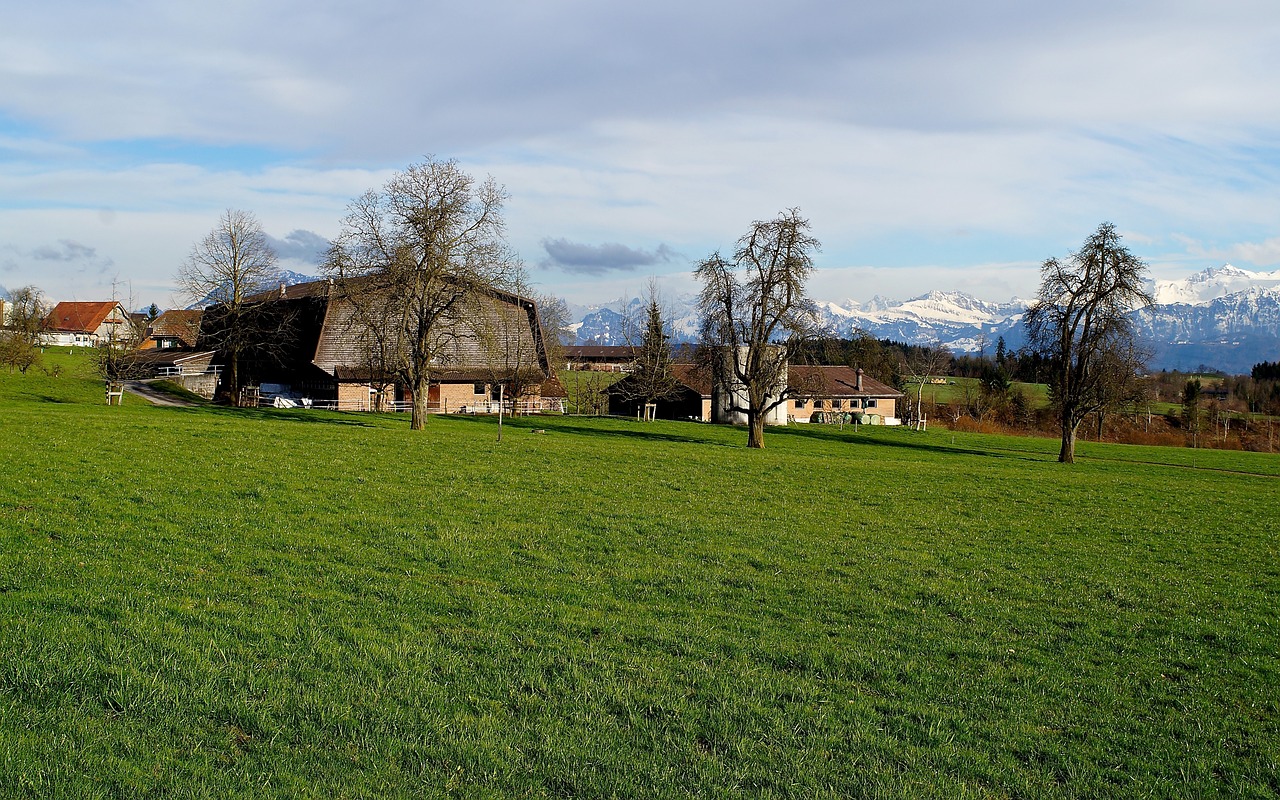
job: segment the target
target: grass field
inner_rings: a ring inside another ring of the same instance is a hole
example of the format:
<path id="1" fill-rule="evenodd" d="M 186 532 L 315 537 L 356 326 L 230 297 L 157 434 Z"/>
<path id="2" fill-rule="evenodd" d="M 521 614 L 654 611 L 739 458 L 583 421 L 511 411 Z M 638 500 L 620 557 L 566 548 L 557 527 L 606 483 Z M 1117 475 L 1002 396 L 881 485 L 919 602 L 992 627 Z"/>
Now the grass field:
<path id="1" fill-rule="evenodd" d="M 980 391 L 981 380 L 977 378 L 946 377 L 947 384 L 925 384 L 921 399 L 926 403 L 942 403 L 946 404 L 964 402 L 968 395 L 975 395 Z M 1032 407 L 1044 407 L 1049 405 L 1049 392 L 1047 384 L 1012 382 L 1011 390 L 1023 392 Z M 908 383 L 903 387 L 903 391 L 912 404 L 915 404 L 919 383 Z"/>
<path id="2" fill-rule="evenodd" d="M 490 418 L 435 418 L 417 435 L 402 417 L 315 412 L 103 406 L 99 385 L 72 359 L 62 377 L 0 375 L 0 796 L 33 797 L 1273 797 L 1280 792 L 1280 556 L 1277 552 L 1280 458 L 1260 454 L 1079 444 L 1079 464 L 1057 465 L 1053 440 L 818 426 L 769 431 L 763 452 L 745 449 L 745 431 L 706 425 L 550 417 L 510 420 L 501 443 Z"/>

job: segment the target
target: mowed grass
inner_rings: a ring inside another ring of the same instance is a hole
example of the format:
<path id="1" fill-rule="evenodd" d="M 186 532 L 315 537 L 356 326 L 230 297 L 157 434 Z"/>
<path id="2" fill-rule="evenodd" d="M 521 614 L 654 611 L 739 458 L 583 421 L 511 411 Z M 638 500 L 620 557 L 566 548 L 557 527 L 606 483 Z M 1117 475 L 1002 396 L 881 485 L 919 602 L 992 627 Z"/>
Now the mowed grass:
<path id="1" fill-rule="evenodd" d="M 1280 690 L 1277 527 L 1280 458 L 1256 454 L 1080 444 L 1080 464 L 1059 466 L 1051 440 L 808 425 L 768 432 L 765 451 L 747 451 L 744 431 L 696 424 L 549 417 L 508 420 L 500 444 L 494 419 L 435 418 L 418 434 L 399 416 L 161 408 L 101 405 L 101 387 L 72 367 L 62 378 L 0 375 L 0 796 L 115 797 L 922 797 L 1275 796 L 1280 790 Z"/>

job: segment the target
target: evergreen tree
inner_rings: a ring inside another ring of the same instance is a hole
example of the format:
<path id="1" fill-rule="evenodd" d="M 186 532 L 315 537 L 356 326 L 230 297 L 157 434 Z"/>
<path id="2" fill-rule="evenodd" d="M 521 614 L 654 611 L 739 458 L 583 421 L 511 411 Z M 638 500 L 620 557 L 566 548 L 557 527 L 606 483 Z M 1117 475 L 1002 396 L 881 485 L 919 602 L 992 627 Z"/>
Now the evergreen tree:
<path id="1" fill-rule="evenodd" d="M 671 369 L 672 358 L 670 344 L 657 295 L 650 295 L 647 311 L 647 318 L 641 346 L 636 361 L 636 369 L 625 382 L 626 395 L 629 399 L 642 401 L 647 404 L 670 398 L 677 393 L 678 383 Z"/>

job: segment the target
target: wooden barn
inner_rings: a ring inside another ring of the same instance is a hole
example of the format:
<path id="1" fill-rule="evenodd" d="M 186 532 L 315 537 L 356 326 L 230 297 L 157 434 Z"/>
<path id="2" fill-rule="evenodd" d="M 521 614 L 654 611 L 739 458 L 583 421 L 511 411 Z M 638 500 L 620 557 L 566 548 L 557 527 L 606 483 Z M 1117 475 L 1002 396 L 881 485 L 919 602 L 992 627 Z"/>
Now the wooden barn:
<path id="1" fill-rule="evenodd" d="M 342 295 L 329 280 L 280 287 L 252 298 L 254 341 L 239 360 L 239 383 L 257 388 L 262 396 L 305 399 L 309 404 L 348 410 L 371 410 L 401 407 L 412 399 L 409 389 L 398 381 L 369 326 L 363 325 L 354 294 Z M 532 300 L 492 288 L 479 291 L 469 309 L 476 318 L 448 320 L 448 332 L 437 347 L 436 367 L 432 370 L 429 403 L 432 412 L 488 411 L 502 384 L 509 398 L 512 387 L 519 386 L 519 397 L 511 398 L 526 410 L 558 409 L 565 395 L 548 361 L 536 304 Z M 201 322 L 200 347 L 216 349 L 226 336 L 227 312 L 215 305 L 206 311 Z"/>

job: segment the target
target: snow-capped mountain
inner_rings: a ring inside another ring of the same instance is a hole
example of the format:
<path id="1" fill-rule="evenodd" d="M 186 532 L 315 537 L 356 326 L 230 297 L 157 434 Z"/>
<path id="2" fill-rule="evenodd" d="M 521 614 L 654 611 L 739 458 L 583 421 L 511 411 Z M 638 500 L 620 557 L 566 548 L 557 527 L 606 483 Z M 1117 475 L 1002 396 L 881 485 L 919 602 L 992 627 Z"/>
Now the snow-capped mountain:
<path id="1" fill-rule="evenodd" d="M 1157 305 L 1177 304 L 1201 305 L 1252 288 L 1267 288 L 1280 287 L 1280 271 L 1270 272 L 1257 272 L 1241 269 L 1228 263 L 1218 267 L 1212 267 L 1183 279 L 1155 281 L 1152 291 Z"/>
<path id="2" fill-rule="evenodd" d="M 1280 287 L 1253 287 L 1195 304 L 1185 303 L 1159 304 L 1137 312 L 1138 330 L 1152 345 L 1154 351 L 1152 363 L 1157 368 L 1189 370 L 1205 364 L 1232 373 L 1247 373 L 1254 363 L 1280 359 Z"/>
<path id="3" fill-rule="evenodd" d="M 570 326 L 575 331 L 575 343 L 585 345 L 624 345 L 638 341 L 646 322 L 647 304 L 640 298 L 620 299 L 608 305 L 594 306 L 580 306 L 576 308 L 578 322 Z M 697 341 L 699 322 L 695 297 L 683 296 L 669 300 L 665 298 L 661 301 L 664 321 L 668 327 L 673 344 Z"/>
<path id="4" fill-rule="evenodd" d="M 836 335 L 846 337 L 862 331 L 875 337 L 924 344 L 941 341 L 953 346 L 961 341 L 986 339 L 993 342 L 1014 327 L 1025 310 L 1026 304 L 1016 298 L 1006 303 L 988 303 L 961 292 L 934 291 L 906 301 L 889 301 L 878 297 L 865 305 L 847 301 L 843 304 L 824 302 L 818 304 L 822 323 Z"/>
<path id="5" fill-rule="evenodd" d="M 1134 314 L 1139 334 L 1149 342 L 1153 351 L 1152 368 L 1193 370 L 1203 364 L 1235 373 L 1245 373 L 1255 363 L 1280 359 L 1280 272 L 1253 272 L 1225 264 L 1176 281 L 1157 281 L 1151 286 L 1157 304 Z M 848 337 L 864 332 L 874 337 L 916 344 L 944 343 L 955 352 L 992 351 L 1000 336 L 1011 350 L 1023 346 L 1026 337 L 1021 321 L 1027 302 L 1016 298 L 1004 303 L 985 302 L 959 291 L 934 291 L 902 302 L 878 297 L 866 302 L 821 300 L 816 303 L 822 323 L 835 336 Z M 626 316 L 644 312 L 642 301 L 635 299 L 601 307 L 585 308 L 576 332 L 578 344 L 626 344 Z M 685 297 L 663 304 L 675 341 L 696 341 L 698 321 L 694 297 Z"/>
<path id="6" fill-rule="evenodd" d="M 878 297 L 866 303 L 851 300 L 816 302 L 821 324 L 833 336 L 848 337 L 864 332 L 876 337 L 916 343 L 933 343 L 941 340 L 949 345 L 972 340 L 976 351 L 984 338 L 991 343 L 1014 327 L 1025 309 L 1025 303 L 1016 299 L 1006 303 L 989 303 L 960 292 L 932 292 L 906 301 L 894 301 Z M 586 308 L 578 323 L 576 340 L 578 344 L 625 344 L 628 314 L 643 326 L 643 304 L 637 299 L 594 308 Z M 699 324 L 695 297 L 682 297 L 664 303 L 664 312 L 675 342 L 696 341 Z"/>

